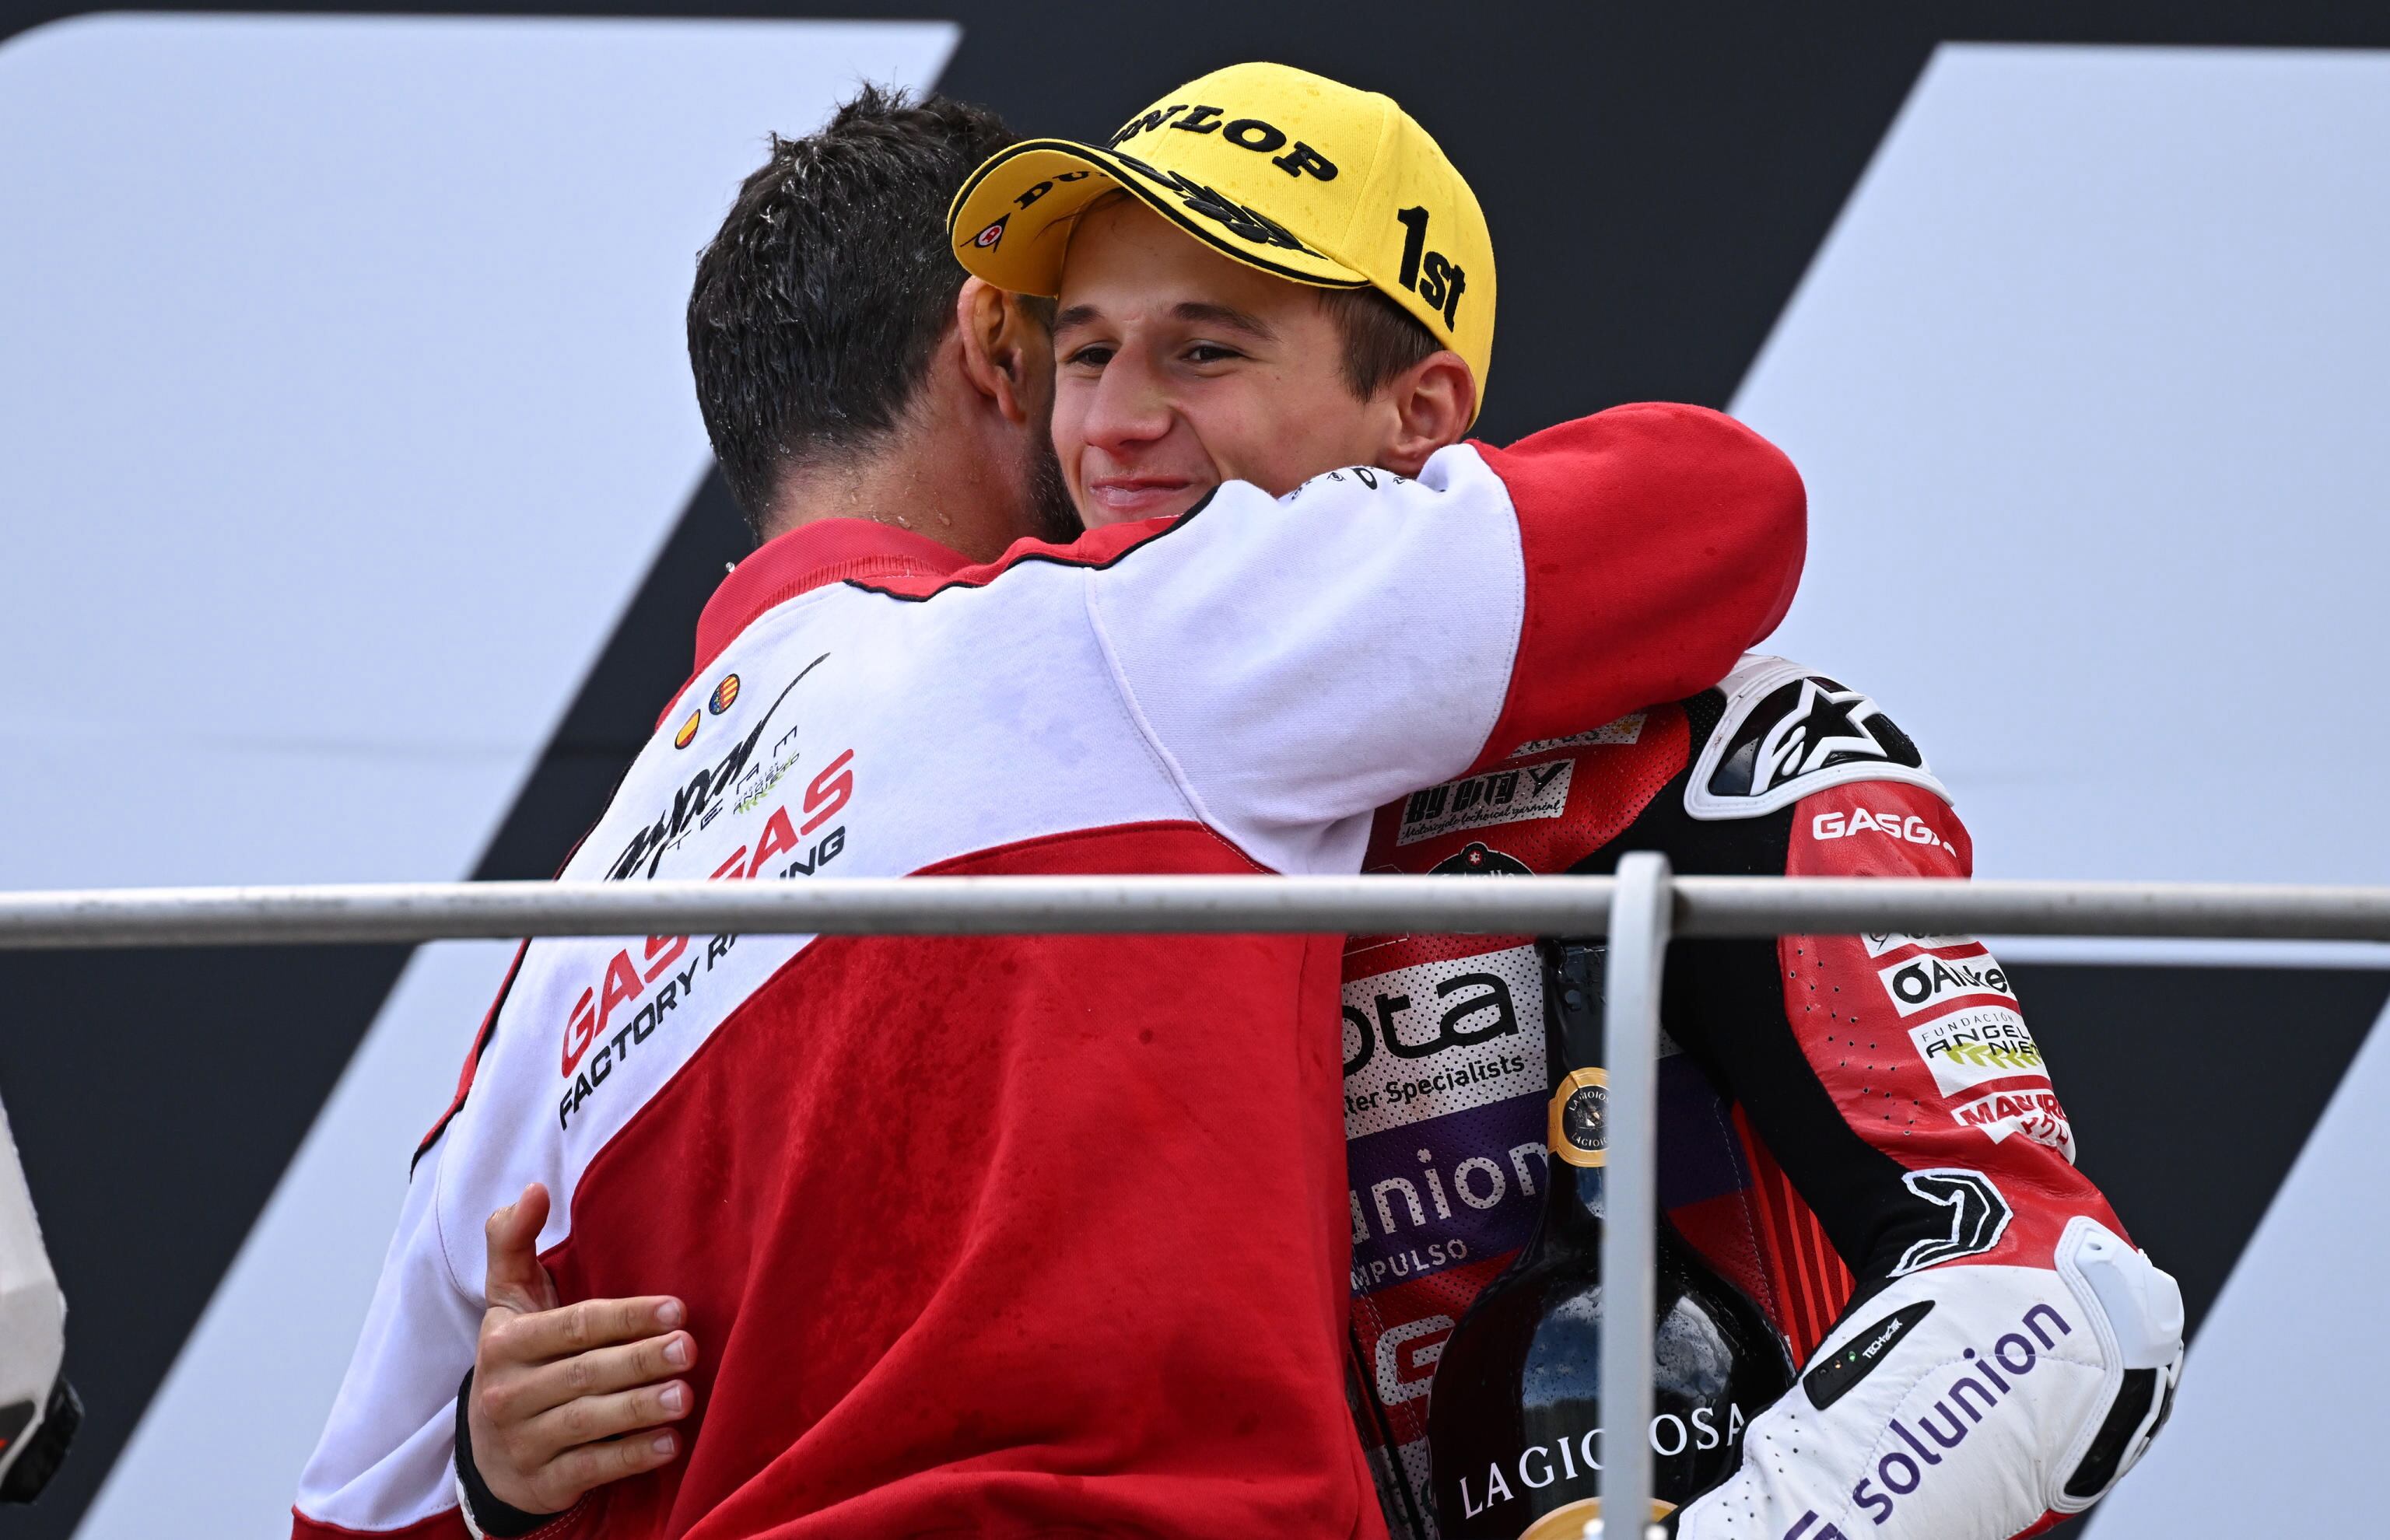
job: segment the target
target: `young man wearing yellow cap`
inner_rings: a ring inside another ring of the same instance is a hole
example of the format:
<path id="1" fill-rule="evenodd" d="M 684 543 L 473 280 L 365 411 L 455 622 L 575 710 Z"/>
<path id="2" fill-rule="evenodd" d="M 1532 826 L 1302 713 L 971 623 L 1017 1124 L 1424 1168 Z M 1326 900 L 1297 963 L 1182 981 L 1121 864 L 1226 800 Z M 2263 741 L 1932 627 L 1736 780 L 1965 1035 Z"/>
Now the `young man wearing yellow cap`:
<path id="1" fill-rule="evenodd" d="M 1998 965 L 1965 937 L 1802 937 L 1678 947 L 1670 977 L 1664 1192 L 1678 1228 L 1754 1301 L 1811 1374 L 1771 1406 L 1731 1399 L 1652 1422 L 1662 1481 L 1681 1497 L 1723 1482 L 1681 1515 L 1684 1536 L 1771 1540 L 2004 1540 L 2088 1507 L 2131 1466 L 2163 1419 L 2181 1355 L 2179 1299 L 2073 1163 L 2073 1133 Z M 949 221 L 965 265 L 991 280 L 1057 298 L 1055 444 L 1076 504 L 1090 525 L 1185 512 L 1232 478 L 1302 500 L 1374 465 L 1435 480 L 1451 453 L 1488 458 L 1522 502 L 1581 465 L 1564 441 L 1635 424 L 1653 457 L 1713 415 L 1681 407 L 1622 408 L 1497 454 L 1449 450 L 1473 413 L 1492 334 L 1492 255 L 1474 202 L 1432 142 L 1390 101 L 1271 65 L 1212 74 L 1137 116 L 1105 147 L 1034 141 L 997 154 L 969 183 Z M 1533 1229 L 1546 1113 L 1545 965 L 1523 938 L 1356 937 L 1345 958 L 1345 1035 L 1355 1395 L 1398 1534 L 1570 1534 L 1598 1509 L 1592 1425 L 1555 1431 L 1586 1443 L 1586 1469 L 1538 1444 L 1429 1447 L 1428 1395 L 1490 1394 L 1466 1412 L 1497 1419 L 1516 1383 L 1467 1392 L 1433 1378 L 1457 1318 Z M 1609 871 L 1625 850 L 1659 849 L 1691 872 L 1965 877 L 1968 837 L 1912 742 L 1867 698 L 1782 659 L 1748 657 L 1715 689 L 1548 738 L 1379 811 L 1367 869 L 1469 873 Z M 1950 1367 L 1996 1350 L 2041 1375 L 2024 1395 Z M 1662 516 L 1702 521 L 1698 493 Z"/>
<path id="2" fill-rule="evenodd" d="M 1060 294 L 1067 255 L 1075 296 L 1057 313 L 1057 442 L 1074 499 L 1089 526 L 1184 512 L 1213 484 L 1239 479 L 1280 494 L 1330 468 L 1356 464 L 1409 471 L 1460 438 L 1476 417 L 1490 366 L 1497 292 L 1491 239 L 1473 192 L 1426 133 L 1391 99 L 1280 66 L 1253 63 L 1214 72 L 1133 118 L 1104 146 L 1030 139 L 989 160 L 959 192 L 948 221 L 958 255 L 972 274 L 1018 293 Z M 1128 398 L 1098 383 L 1122 345 L 1142 348 L 1200 398 L 1204 429 L 1146 443 L 1137 418 L 1158 392 Z M 1697 438 L 1724 419 L 1686 410 L 1680 419 Z M 1176 303 L 1168 296 L 1199 289 L 1204 302 Z"/>

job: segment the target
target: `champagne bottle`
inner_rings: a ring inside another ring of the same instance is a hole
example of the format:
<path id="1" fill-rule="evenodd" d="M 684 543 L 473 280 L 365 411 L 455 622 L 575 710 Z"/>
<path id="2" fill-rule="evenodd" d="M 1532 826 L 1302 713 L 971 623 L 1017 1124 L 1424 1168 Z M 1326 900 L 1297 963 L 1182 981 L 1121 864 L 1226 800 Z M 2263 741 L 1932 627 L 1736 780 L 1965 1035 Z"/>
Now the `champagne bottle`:
<path id="1" fill-rule="evenodd" d="M 1445 1346 L 1430 1390 L 1427 1426 L 1434 1508 L 1442 1540 L 1575 1540 L 1599 1513 L 1604 1437 L 1600 1388 L 1603 1297 L 1600 1259 L 1604 1173 L 1606 1076 L 1600 1065 L 1603 947 L 1592 942 L 1544 942 L 1547 1039 L 1554 1084 L 1548 1123 L 1547 1180 L 1538 1224 L 1518 1256 L 1471 1304 Z M 1654 1519 L 1672 1511 L 1726 1478 L 1739 1464 L 1743 1425 L 1792 1385 L 1792 1369 L 1780 1339 L 1750 1301 L 1706 1264 L 1662 1214 L 1657 1247 L 1654 1416 L 1645 1431 L 1653 1457 Z"/>

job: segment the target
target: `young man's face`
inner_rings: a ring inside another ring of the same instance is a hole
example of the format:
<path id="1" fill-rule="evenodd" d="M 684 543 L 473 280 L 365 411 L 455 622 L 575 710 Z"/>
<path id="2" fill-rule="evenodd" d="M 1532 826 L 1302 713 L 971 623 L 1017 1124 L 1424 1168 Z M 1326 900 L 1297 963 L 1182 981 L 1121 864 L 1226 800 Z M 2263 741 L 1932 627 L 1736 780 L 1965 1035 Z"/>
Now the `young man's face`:
<path id="1" fill-rule="evenodd" d="M 1056 304 L 1054 444 L 1072 499 L 1087 527 L 1184 513 L 1223 480 L 1248 480 L 1275 496 L 1342 465 L 1381 464 L 1402 424 L 1389 399 L 1357 400 L 1341 373 L 1343 337 L 1312 289 L 1267 275 L 1210 250 L 1131 199 L 1119 196 L 1084 216 L 1073 234 Z"/>

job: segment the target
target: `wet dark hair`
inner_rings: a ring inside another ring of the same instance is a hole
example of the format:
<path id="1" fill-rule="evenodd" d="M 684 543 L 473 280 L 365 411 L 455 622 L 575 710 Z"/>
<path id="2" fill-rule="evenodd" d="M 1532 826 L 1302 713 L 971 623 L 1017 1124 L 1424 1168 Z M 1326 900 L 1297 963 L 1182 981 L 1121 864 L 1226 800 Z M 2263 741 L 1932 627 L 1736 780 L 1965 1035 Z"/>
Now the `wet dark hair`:
<path id="1" fill-rule="evenodd" d="M 897 426 L 924 376 L 967 276 L 948 249 L 944 217 L 954 191 L 974 168 L 1017 138 L 993 111 L 941 96 L 920 97 L 867 85 L 818 132 L 794 140 L 773 135 L 766 162 L 745 180 L 717 235 L 700 254 L 687 315 L 689 355 L 702 417 L 731 492 L 759 536 L 788 469 L 870 450 Z"/>

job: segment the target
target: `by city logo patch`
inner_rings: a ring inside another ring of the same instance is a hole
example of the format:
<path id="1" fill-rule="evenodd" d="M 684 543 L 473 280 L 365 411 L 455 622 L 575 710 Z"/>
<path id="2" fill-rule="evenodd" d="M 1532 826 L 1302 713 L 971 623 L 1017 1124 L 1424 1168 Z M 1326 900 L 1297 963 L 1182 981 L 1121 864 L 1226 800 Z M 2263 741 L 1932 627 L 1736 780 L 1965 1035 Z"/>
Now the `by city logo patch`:
<path id="1" fill-rule="evenodd" d="M 1495 771 L 1413 792 L 1405 805 L 1395 844 L 1406 845 L 1444 834 L 1530 820 L 1560 817 L 1565 811 L 1575 761 L 1564 760 L 1556 763 Z"/>

